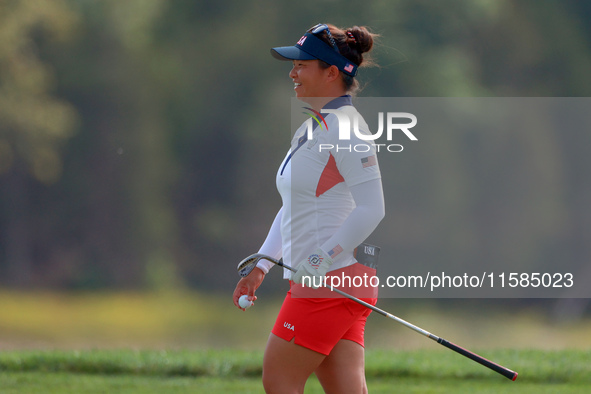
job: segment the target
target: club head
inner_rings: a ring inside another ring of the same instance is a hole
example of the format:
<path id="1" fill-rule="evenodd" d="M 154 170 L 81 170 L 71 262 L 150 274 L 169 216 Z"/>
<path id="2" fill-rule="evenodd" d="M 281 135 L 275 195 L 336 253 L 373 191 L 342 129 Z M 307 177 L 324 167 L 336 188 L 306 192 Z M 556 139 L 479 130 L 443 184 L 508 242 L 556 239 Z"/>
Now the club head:
<path id="1" fill-rule="evenodd" d="M 254 269 L 261 258 L 264 258 L 265 256 L 261 254 L 254 254 L 247 257 L 240 262 L 237 267 L 238 272 L 241 277 L 245 277 L 249 275 Z"/>

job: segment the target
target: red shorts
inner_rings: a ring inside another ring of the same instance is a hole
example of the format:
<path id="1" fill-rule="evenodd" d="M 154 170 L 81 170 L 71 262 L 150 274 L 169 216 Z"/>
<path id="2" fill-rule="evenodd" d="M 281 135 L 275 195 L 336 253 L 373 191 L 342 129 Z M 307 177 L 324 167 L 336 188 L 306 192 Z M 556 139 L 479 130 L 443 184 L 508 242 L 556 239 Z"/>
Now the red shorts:
<path id="1" fill-rule="evenodd" d="M 340 297 L 321 298 L 315 297 L 292 297 L 292 289 L 297 291 L 301 285 L 290 283 L 290 287 L 271 333 L 289 342 L 295 337 L 295 343 L 299 345 L 323 354 L 328 355 L 339 340 L 344 339 L 353 341 L 364 347 L 364 332 L 366 322 L 371 310 L 349 299 Z M 361 298 L 366 302 L 375 305 L 378 298 Z"/>

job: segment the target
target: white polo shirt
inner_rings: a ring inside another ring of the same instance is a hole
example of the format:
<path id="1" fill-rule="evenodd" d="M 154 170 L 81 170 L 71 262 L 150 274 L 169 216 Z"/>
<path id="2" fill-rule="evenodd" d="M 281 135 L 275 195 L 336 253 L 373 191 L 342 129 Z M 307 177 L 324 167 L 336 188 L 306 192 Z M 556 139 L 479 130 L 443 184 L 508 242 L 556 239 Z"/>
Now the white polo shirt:
<path id="1" fill-rule="evenodd" d="M 376 152 L 372 142 L 359 139 L 351 129 L 351 140 L 339 140 L 339 123 L 336 114 L 323 114 L 326 124 L 323 128 L 315 126 L 312 140 L 306 140 L 307 127 L 305 122 L 295 133 L 290 150 L 281 164 L 277 173 L 276 182 L 283 204 L 280 228 L 282 243 L 282 254 L 284 263 L 296 269 L 302 261 L 328 240 L 341 226 L 356 206 L 348 188 L 364 182 L 381 178 Z M 348 115 L 353 127 L 353 115 L 359 116 L 359 130 L 364 134 L 370 134 L 367 125 L 355 108 L 351 104 L 351 96 L 342 96 L 325 105 L 325 109 L 336 109 Z M 336 270 L 356 263 L 352 251 L 344 251 L 336 256 L 330 270 Z M 291 275 L 290 271 L 284 269 L 284 277 L 288 279 Z"/>

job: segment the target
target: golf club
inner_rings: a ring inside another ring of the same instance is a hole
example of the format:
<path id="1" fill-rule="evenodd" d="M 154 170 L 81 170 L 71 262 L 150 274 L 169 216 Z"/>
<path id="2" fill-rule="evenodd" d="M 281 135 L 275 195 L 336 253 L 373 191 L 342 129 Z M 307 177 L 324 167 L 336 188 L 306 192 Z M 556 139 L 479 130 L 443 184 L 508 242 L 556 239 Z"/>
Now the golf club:
<path id="1" fill-rule="evenodd" d="M 462 355 L 514 381 L 516 380 L 518 373 L 493 362 L 455 344 L 437 336 L 396 316 L 336 288 L 332 288 L 333 291 L 362 305 L 383 316 L 396 321 L 413 330 Z M 294 272 L 297 272 L 293 268 L 284 264 L 282 259 L 278 260 L 266 255 L 257 253 L 247 257 L 239 263 L 237 269 L 240 276 L 245 277 L 249 275 L 261 259 L 267 260 L 279 266 Z"/>

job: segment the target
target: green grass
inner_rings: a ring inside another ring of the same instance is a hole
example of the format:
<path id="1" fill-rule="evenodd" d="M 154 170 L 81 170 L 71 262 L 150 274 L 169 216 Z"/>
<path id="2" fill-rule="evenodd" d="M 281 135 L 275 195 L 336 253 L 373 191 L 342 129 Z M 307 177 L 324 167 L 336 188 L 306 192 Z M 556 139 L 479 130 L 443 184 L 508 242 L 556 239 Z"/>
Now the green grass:
<path id="1" fill-rule="evenodd" d="M 159 293 L 119 292 L 86 293 L 22 292 L 0 290 L 0 393 L 46 394 L 57 393 L 262 393 L 261 379 L 262 351 L 283 297 L 260 294 L 255 306 L 244 313 L 233 306 L 230 293 L 218 295 L 184 291 Z M 429 300 L 379 300 L 380 307 L 520 373 L 517 381 L 513 382 L 377 314 L 370 315 L 366 331 L 368 387 L 372 393 L 591 393 L 591 351 L 570 349 L 591 349 L 591 318 L 570 322 L 555 321 L 546 312 L 529 307 L 517 311 L 480 303 L 451 305 L 443 309 Z M 306 393 L 323 393 L 319 384 L 313 376 L 306 385 Z M 236 332 L 249 332 L 247 340 Z M 109 350 L 105 349 L 147 349 L 143 350 Z"/>
<path id="2" fill-rule="evenodd" d="M 262 389 L 260 378 L 262 353 L 258 351 L 214 350 L 204 351 L 167 351 L 96 350 L 92 351 L 9 351 L 0 353 L 0 385 L 2 393 L 190 393 L 261 393 Z M 366 374 L 370 393 L 410 392 L 414 393 L 586 393 L 591 386 L 591 352 L 582 350 L 543 351 L 539 350 L 480 350 L 482 354 L 520 373 L 517 381 L 513 382 L 455 353 L 443 350 L 388 351 L 368 350 L 366 358 Z M 322 393 L 321 388 L 315 378 L 310 378 L 305 393 Z"/>

